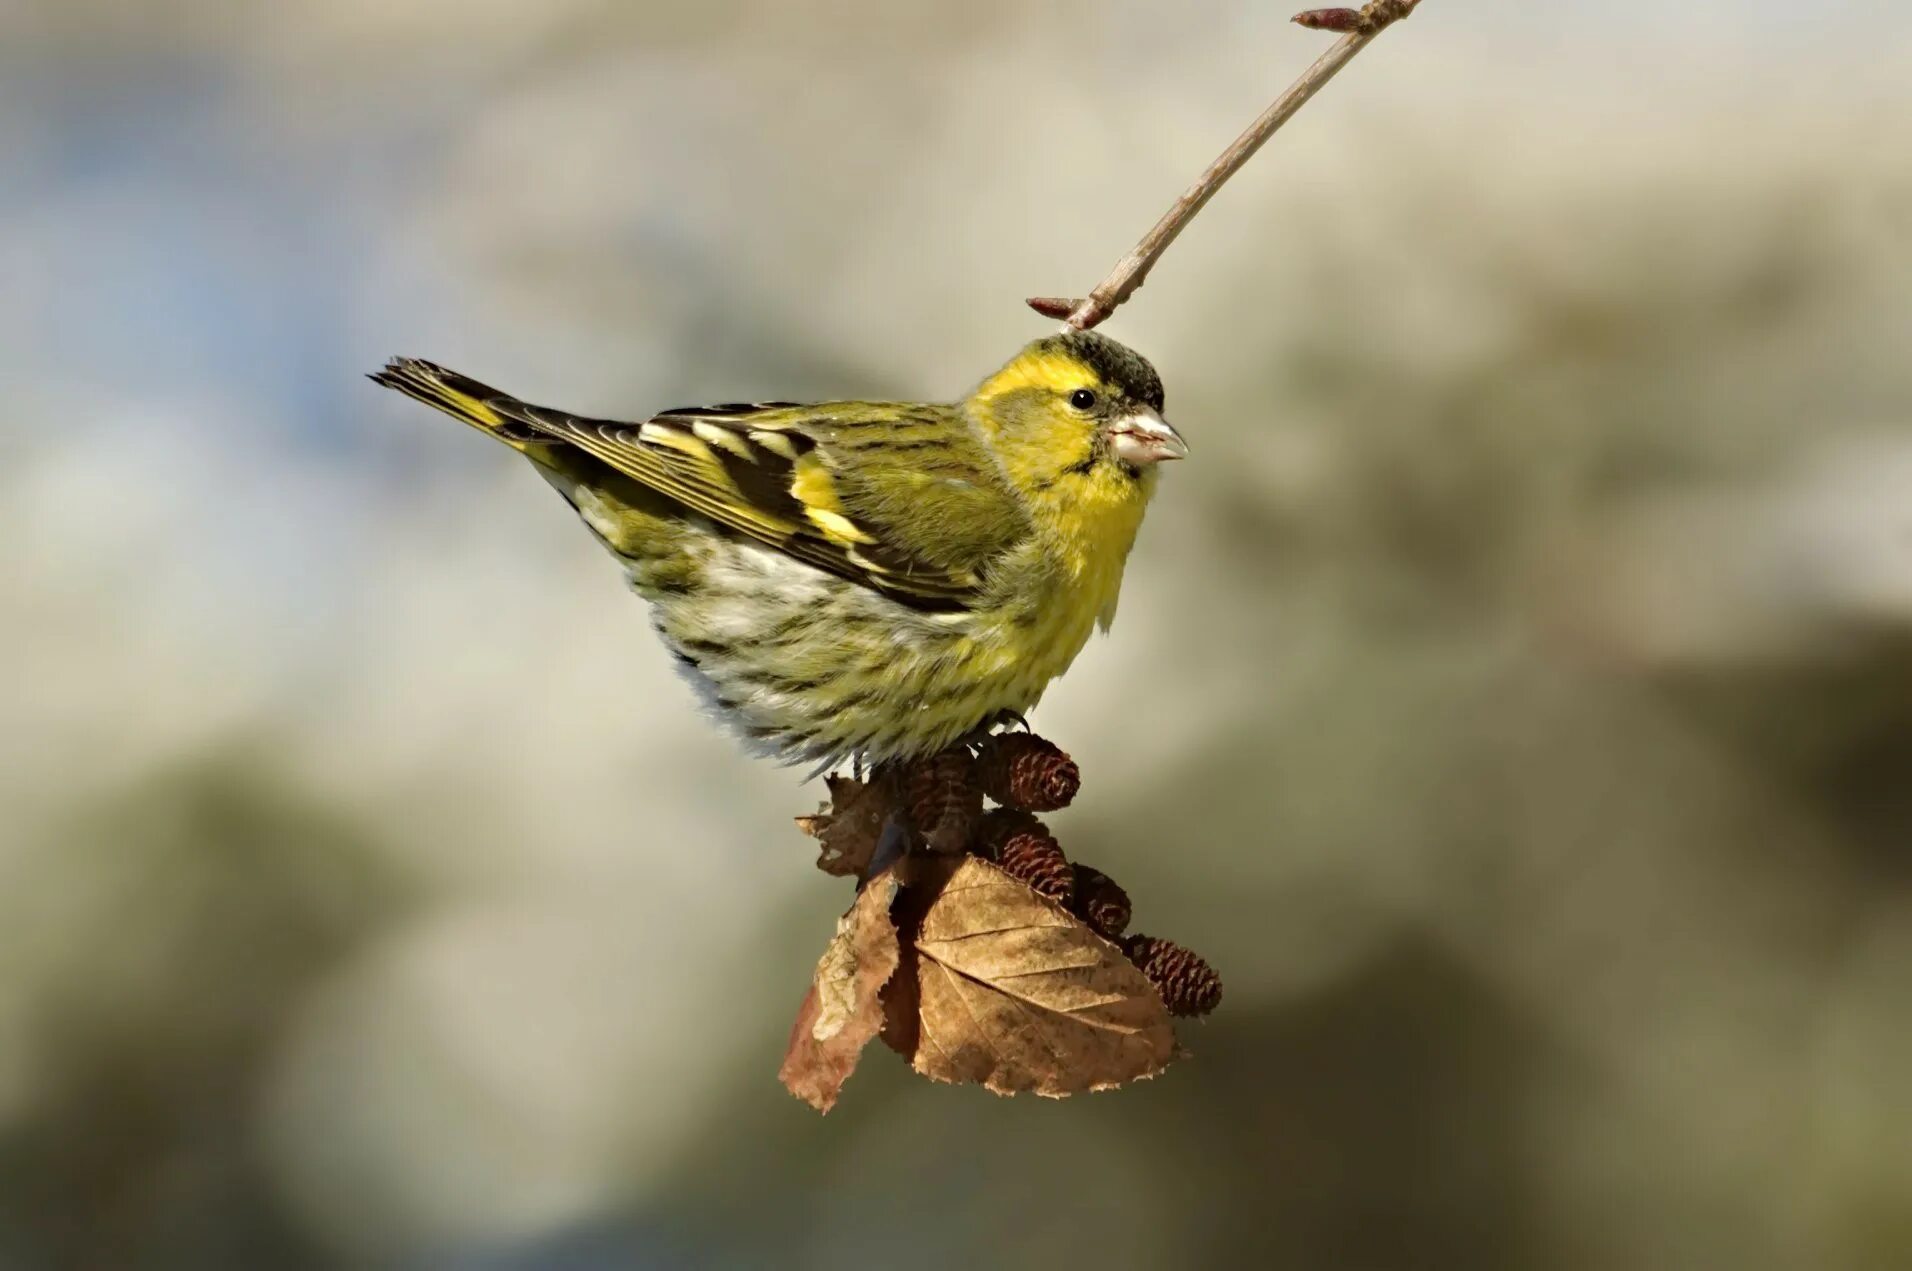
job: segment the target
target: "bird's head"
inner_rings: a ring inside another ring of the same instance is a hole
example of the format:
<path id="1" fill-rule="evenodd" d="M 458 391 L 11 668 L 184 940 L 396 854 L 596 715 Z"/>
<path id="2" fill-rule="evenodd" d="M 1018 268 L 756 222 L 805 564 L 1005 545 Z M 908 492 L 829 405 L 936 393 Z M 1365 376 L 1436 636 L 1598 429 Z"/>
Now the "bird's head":
<path id="1" fill-rule="evenodd" d="M 1144 505 L 1152 491 L 1158 463 L 1187 456 L 1187 445 L 1162 416 L 1164 396 L 1160 377 L 1143 357 L 1113 340 L 1093 332 L 1071 331 L 1033 341 L 979 387 L 967 401 L 968 411 L 1000 459 L 1011 482 L 1029 499 L 1086 512 L 1100 505 L 1113 510 Z"/>

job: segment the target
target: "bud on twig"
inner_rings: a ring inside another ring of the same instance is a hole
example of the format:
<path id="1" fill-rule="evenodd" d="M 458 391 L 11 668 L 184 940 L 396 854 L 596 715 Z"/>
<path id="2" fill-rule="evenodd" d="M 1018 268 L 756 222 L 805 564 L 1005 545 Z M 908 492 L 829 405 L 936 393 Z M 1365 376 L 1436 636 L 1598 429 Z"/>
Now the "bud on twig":
<path id="1" fill-rule="evenodd" d="M 1304 11 L 1295 15 L 1292 20 L 1296 24 L 1309 29 L 1339 33 L 1355 33 L 1361 29 L 1362 15 L 1359 10 L 1348 8 L 1326 8 Z"/>
<path id="2" fill-rule="evenodd" d="M 1369 36 L 1410 15 L 1417 0 L 1375 0 L 1361 9 L 1345 8 L 1328 8 L 1305 11 L 1295 15 L 1292 21 L 1306 28 L 1337 33 Z"/>
<path id="3" fill-rule="evenodd" d="M 1066 320 L 1085 302 L 1080 299 L 1049 296 L 1029 297 L 1026 302 L 1031 309 L 1041 315 L 1059 320 Z"/>

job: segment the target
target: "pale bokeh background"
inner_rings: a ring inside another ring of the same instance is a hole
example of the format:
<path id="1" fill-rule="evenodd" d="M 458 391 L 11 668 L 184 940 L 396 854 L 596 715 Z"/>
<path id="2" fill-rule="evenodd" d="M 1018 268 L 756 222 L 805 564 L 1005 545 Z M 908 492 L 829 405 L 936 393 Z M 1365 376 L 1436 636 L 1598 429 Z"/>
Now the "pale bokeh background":
<path id="1" fill-rule="evenodd" d="M 0 1267 L 1230 1266 L 1899 1268 L 1912 1262 L 1912 16 L 1887 3 L 1549 5 L 1438 0 L 1357 62 L 1202 217 L 1111 331 L 1155 358 L 1195 457 L 1170 474 L 1131 567 L 1122 618 L 1035 716 L 1084 762 L 1084 802 L 1055 820 L 1066 845 L 1131 886 L 1143 929 L 1188 940 L 1225 972 L 1225 1008 L 1186 1037 L 1197 1058 L 1141 1089 L 1058 1105 L 925 1086 L 878 1050 L 823 1122 L 774 1083 L 787 1022 L 845 894 L 789 826 L 819 792 L 739 754 L 698 719 L 613 569 L 539 480 L 500 449 L 359 378 L 393 352 L 432 357 L 535 399 L 602 414 L 748 396 L 955 395 L 1044 326 L 1019 298 L 1090 286 L 1198 168 L 1324 43 L 1260 0 L 945 4 L 440 0 L 253 3 L 0 2 L 0 527 Z"/>

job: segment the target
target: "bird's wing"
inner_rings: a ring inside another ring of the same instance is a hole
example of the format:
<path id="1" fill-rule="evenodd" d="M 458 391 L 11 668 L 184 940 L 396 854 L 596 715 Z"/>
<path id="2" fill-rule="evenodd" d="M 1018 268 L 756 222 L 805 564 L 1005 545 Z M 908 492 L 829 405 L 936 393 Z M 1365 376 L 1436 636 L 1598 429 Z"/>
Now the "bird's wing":
<path id="1" fill-rule="evenodd" d="M 710 520 L 807 563 L 919 608 L 944 611 L 968 609 L 980 595 L 989 562 L 1029 532 L 1026 514 L 956 408 L 900 403 L 740 404 L 672 410 L 636 424 L 590 419 L 514 402 L 524 421 L 545 436 L 568 443 Z"/>

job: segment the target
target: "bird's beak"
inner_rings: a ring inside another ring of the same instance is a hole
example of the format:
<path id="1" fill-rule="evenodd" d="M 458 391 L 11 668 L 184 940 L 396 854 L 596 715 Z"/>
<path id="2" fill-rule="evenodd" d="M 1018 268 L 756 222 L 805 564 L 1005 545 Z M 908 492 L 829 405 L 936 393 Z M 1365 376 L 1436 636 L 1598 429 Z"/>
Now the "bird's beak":
<path id="1" fill-rule="evenodd" d="M 1165 460 L 1175 460 L 1187 457 L 1189 448 L 1179 434 L 1153 409 L 1145 409 L 1118 420 L 1110 427 L 1113 449 L 1118 458 L 1133 467 L 1148 467 Z"/>

